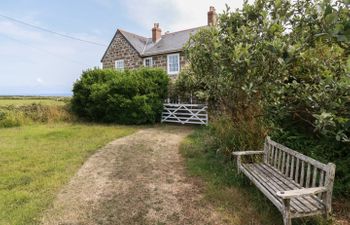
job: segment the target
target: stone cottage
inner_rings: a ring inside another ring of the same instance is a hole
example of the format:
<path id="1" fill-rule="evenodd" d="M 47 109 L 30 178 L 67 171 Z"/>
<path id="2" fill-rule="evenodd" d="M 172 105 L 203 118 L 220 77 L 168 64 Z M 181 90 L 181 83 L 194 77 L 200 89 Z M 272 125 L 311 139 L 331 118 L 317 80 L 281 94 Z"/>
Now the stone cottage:
<path id="1" fill-rule="evenodd" d="M 200 29 L 209 26 L 214 26 L 217 22 L 217 14 L 214 7 L 210 7 L 208 14 L 208 25 L 200 27 L 169 33 L 162 34 L 162 30 L 159 26 L 159 23 L 155 23 L 152 29 L 152 37 L 148 38 L 137 35 L 120 29 L 117 30 L 113 38 L 101 60 L 103 68 L 113 68 L 121 70 L 128 69 L 132 69 L 144 66 L 147 67 L 156 67 L 163 68 L 170 76 L 177 76 L 186 63 L 186 60 L 183 53 L 183 47 L 189 39 L 191 34 L 195 34 Z"/>

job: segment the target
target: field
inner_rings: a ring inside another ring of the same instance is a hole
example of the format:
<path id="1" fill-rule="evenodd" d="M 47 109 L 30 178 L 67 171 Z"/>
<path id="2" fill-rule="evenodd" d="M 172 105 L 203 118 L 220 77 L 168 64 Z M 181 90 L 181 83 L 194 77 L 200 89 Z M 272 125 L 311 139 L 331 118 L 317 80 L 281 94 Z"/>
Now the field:
<path id="1" fill-rule="evenodd" d="M 89 124 L 82 123 L 44 122 L 32 122 L 28 124 L 18 124 L 18 126 L 10 128 L 0 128 L 0 225 L 24 225 L 37 224 L 40 219 L 43 212 L 51 203 L 58 190 L 72 177 L 81 166 L 86 159 L 98 149 L 113 140 L 133 133 L 137 128 L 132 127 Z M 26 106 L 35 103 L 39 103 L 45 106 L 51 106 L 54 108 L 58 106 L 64 106 L 66 99 L 44 98 L 6 98 L 2 97 L 0 100 L 0 107 L 12 106 Z"/>
<path id="2" fill-rule="evenodd" d="M 61 97 L 0 97 L 0 107 L 3 106 L 7 106 L 11 105 L 18 106 L 35 104 L 52 105 L 65 105 L 69 98 Z"/>

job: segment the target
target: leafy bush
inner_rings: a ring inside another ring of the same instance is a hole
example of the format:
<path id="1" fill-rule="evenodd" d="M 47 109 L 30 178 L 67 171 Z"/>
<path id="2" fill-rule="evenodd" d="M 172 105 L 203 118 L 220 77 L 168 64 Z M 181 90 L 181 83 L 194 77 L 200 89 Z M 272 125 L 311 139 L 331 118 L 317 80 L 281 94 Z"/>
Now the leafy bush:
<path id="1" fill-rule="evenodd" d="M 262 142 L 265 130 L 269 130 L 278 141 L 325 162 L 333 161 L 337 163 L 336 189 L 338 194 L 350 195 L 346 187 L 350 180 L 349 174 L 350 120 L 350 3 L 346 0 L 335 1 L 283 0 L 258 0 L 253 4 L 244 3 L 243 8 L 232 12 L 229 8 L 220 16 L 218 27 L 206 28 L 192 36 L 186 47 L 187 56 L 190 62 L 190 71 L 181 75 L 177 89 L 204 94 L 212 105 L 211 109 L 219 109 L 216 113 L 231 124 L 219 123 L 215 138 L 222 141 L 223 148 L 230 145 L 232 150 L 253 147 L 250 143 Z M 286 140 L 285 135 L 291 135 L 292 139 Z M 242 133 L 246 138 L 240 138 Z M 308 138 L 311 142 L 305 142 Z"/>
<path id="2" fill-rule="evenodd" d="M 4 128 L 17 127 L 22 125 L 26 123 L 26 121 L 23 113 L 21 112 L 14 112 L 1 110 L 0 113 L 0 128 Z"/>
<path id="3" fill-rule="evenodd" d="M 154 123 L 159 120 L 163 105 L 163 101 L 167 97 L 169 78 L 163 70 L 157 69 L 142 68 L 138 70 L 124 71 L 94 69 L 83 72 L 82 76 L 74 85 L 73 91 L 74 95 L 72 101 L 72 109 L 78 116 L 92 121 L 105 122 L 114 122 L 122 124 L 137 124 Z"/>

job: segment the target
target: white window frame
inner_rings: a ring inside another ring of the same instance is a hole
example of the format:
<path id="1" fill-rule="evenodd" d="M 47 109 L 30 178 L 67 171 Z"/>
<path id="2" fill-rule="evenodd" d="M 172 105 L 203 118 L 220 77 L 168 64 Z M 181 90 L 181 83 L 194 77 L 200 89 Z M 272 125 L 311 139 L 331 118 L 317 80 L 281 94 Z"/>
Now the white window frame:
<path id="1" fill-rule="evenodd" d="M 180 54 L 178 53 L 174 54 L 171 54 L 167 55 L 167 71 L 169 75 L 172 75 L 179 74 L 181 69 L 180 66 Z M 177 56 L 178 58 L 178 71 L 170 71 L 170 62 L 169 58 L 173 56 Z"/>
<path id="2" fill-rule="evenodd" d="M 115 63 L 115 69 L 117 70 L 124 71 L 124 67 L 125 67 L 124 63 L 124 59 L 119 59 L 121 60 L 116 60 Z M 119 67 L 119 66 L 122 62 L 122 67 Z"/>
<path id="3" fill-rule="evenodd" d="M 151 57 L 146 57 L 148 58 L 144 58 L 143 63 L 145 67 L 153 67 L 153 58 Z M 150 65 L 148 66 L 146 65 L 146 61 L 149 60 L 150 60 Z"/>

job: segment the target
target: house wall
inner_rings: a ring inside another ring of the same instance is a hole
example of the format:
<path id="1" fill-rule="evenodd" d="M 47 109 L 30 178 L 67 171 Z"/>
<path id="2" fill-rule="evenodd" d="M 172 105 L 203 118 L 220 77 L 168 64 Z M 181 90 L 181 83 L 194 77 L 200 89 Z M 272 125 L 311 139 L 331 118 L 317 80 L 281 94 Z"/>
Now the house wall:
<path id="1" fill-rule="evenodd" d="M 132 69 L 137 68 L 143 65 L 143 60 L 139 55 L 137 52 L 128 42 L 123 36 L 123 35 L 118 32 L 112 42 L 103 59 L 102 60 L 102 64 L 103 68 L 115 68 L 115 61 L 118 60 L 123 59 L 124 61 L 124 65 L 125 69 Z"/>
<path id="2" fill-rule="evenodd" d="M 160 55 L 152 56 L 153 62 L 153 67 L 160 68 L 164 69 L 167 73 L 167 55 L 169 54 L 162 54 L 164 55 Z M 180 72 L 183 69 L 186 64 L 186 60 L 184 54 L 182 53 L 180 53 Z M 173 54 L 177 54 L 175 53 L 170 53 Z"/>
<path id="3" fill-rule="evenodd" d="M 137 51 L 131 46 L 121 33 L 117 33 L 106 53 L 102 60 L 102 64 L 103 68 L 115 68 L 115 61 L 122 59 L 124 60 L 124 69 L 134 69 L 143 66 L 143 59 L 148 57 L 141 58 Z M 167 54 L 152 56 L 153 63 L 153 67 L 158 68 L 162 68 L 167 72 Z M 185 55 L 181 52 L 180 55 L 180 70 L 182 70 L 186 64 Z M 169 53 L 172 54 L 177 54 L 175 53 Z M 176 76 L 175 74 L 171 76 Z"/>

